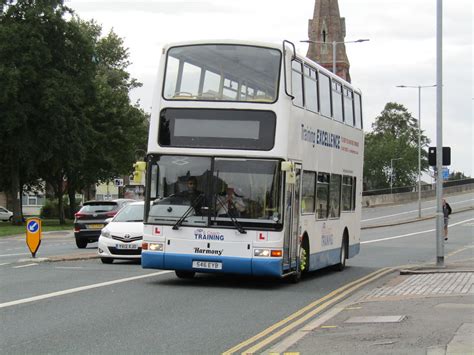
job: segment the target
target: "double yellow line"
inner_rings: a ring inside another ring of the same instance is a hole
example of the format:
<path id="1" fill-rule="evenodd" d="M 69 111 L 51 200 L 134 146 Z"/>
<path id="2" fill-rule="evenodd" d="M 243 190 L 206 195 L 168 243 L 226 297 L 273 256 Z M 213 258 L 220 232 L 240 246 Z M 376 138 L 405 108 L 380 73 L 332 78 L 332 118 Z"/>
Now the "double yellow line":
<path id="1" fill-rule="evenodd" d="M 376 271 L 359 279 L 347 284 L 342 287 L 315 301 L 284 319 L 241 343 L 222 353 L 222 355 L 229 355 L 240 351 L 244 354 L 254 354 L 258 351 L 264 348 L 276 340 L 308 320 L 314 317 L 321 312 L 341 299 L 365 285 L 393 271 L 395 269 L 386 267 Z"/>

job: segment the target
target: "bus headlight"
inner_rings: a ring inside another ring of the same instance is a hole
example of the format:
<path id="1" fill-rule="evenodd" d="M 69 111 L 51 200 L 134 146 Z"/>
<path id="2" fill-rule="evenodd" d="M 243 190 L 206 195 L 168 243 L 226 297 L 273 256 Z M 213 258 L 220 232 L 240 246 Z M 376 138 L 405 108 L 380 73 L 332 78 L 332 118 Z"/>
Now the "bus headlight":
<path id="1" fill-rule="evenodd" d="M 164 251 L 164 243 L 147 243 L 147 250 L 151 251 L 155 251 L 160 252 Z"/>
<path id="2" fill-rule="evenodd" d="M 258 249 L 254 249 L 254 256 L 259 257 L 269 257 L 270 255 L 270 249 L 260 248 Z"/>
<path id="3" fill-rule="evenodd" d="M 280 249 L 275 249 L 261 248 L 257 248 L 259 249 L 254 249 L 254 256 L 257 257 L 282 257 L 282 250 Z"/>

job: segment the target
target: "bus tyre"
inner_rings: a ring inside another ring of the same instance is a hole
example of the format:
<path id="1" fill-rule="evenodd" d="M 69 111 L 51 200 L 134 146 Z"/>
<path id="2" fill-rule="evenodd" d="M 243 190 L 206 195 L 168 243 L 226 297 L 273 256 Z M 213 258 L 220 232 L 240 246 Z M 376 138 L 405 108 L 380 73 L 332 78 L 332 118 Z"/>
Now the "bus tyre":
<path id="1" fill-rule="evenodd" d="M 339 263 L 334 266 L 336 267 L 334 267 L 336 271 L 343 271 L 345 267 L 347 256 L 347 236 L 348 235 L 344 234 L 340 252 L 340 256 Z"/>
<path id="2" fill-rule="evenodd" d="M 307 264 L 308 258 L 308 249 L 306 245 L 305 241 L 303 241 L 302 246 L 301 244 L 297 263 L 297 267 L 295 271 L 290 277 L 290 281 L 293 283 L 297 283 L 301 280 L 302 274 L 306 272 L 307 271 L 308 263 Z"/>
<path id="3" fill-rule="evenodd" d="M 308 272 L 309 268 L 309 245 L 308 240 L 305 236 L 304 238 L 300 249 L 300 258 L 299 256 L 300 262 L 300 270 L 302 274 L 306 274 Z"/>
<path id="4" fill-rule="evenodd" d="M 293 283 L 298 283 L 301 279 L 302 271 L 301 273 L 300 264 L 299 266 L 298 264 L 297 269 L 290 277 L 290 282 Z"/>
<path id="5" fill-rule="evenodd" d="M 76 245 L 78 248 L 83 249 L 87 247 L 88 242 L 85 240 L 76 239 Z"/>
<path id="6" fill-rule="evenodd" d="M 107 264 L 112 264 L 114 259 L 110 258 L 101 258 L 102 263 Z"/>
<path id="7" fill-rule="evenodd" d="M 178 278 L 185 279 L 190 279 L 194 278 L 195 274 L 195 272 L 191 271 L 189 271 L 175 270 L 175 273 Z"/>

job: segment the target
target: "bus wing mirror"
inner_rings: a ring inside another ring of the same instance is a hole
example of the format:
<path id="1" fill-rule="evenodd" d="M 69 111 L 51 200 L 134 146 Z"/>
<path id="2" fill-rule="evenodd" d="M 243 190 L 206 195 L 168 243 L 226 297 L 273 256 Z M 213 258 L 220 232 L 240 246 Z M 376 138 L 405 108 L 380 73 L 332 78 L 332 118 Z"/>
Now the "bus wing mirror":
<path id="1" fill-rule="evenodd" d="M 296 182 L 296 175 L 293 162 L 287 161 L 285 161 L 281 163 L 281 171 L 287 172 L 286 173 L 286 183 L 289 184 L 295 184 Z"/>
<path id="2" fill-rule="evenodd" d="M 286 171 L 286 183 L 289 184 L 295 184 L 296 182 L 296 175 L 295 171 Z"/>
<path id="3" fill-rule="evenodd" d="M 281 171 L 289 171 L 294 170 L 294 166 L 292 162 L 287 161 L 283 161 L 281 164 Z"/>

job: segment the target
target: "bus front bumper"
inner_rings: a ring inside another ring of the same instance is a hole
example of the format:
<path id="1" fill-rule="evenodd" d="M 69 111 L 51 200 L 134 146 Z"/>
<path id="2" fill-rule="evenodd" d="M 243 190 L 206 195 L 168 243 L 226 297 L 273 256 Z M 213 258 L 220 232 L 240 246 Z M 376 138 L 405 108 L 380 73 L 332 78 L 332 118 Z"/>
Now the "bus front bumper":
<path id="1" fill-rule="evenodd" d="M 218 256 L 200 256 L 181 254 L 142 251 L 142 259 L 141 264 L 143 268 L 173 270 L 180 270 L 209 273 L 228 273 L 248 275 L 261 276 L 282 277 L 282 258 L 246 258 Z M 200 261 L 220 263 L 222 269 L 208 269 L 193 267 L 193 261 Z"/>

